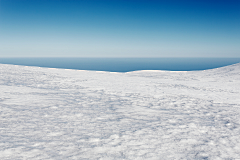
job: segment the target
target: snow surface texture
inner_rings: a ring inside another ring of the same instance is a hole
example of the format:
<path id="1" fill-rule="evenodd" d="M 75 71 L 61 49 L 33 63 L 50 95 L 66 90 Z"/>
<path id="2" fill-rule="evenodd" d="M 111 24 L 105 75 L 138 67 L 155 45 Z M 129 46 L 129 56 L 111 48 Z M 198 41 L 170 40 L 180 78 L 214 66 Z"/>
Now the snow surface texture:
<path id="1" fill-rule="evenodd" d="M 139 71 L 124 73 L 56 69 L 0 64 L 0 159 L 78 159 L 159 159 L 163 160 L 180 159 L 240 159 L 240 64 L 204 71 L 175 72 L 171 71 Z"/>

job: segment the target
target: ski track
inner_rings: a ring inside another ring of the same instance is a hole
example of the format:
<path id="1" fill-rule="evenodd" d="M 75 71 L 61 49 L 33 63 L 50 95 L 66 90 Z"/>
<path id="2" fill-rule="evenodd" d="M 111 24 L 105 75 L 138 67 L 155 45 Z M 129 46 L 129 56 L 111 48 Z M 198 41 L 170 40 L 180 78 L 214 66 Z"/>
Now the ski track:
<path id="1" fill-rule="evenodd" d="M 240 63 L 216 69 L 201 71 L 177 72 L 169 71 L 139 71 L 124 73 L 72 70 L 34 67 L 0 64 L 0 160 L 25 159 L 123 159 L 159 159 L 163 160 L 180 159 L 207 159 L 211 160 L 226 159 L 240 159 Z"/>

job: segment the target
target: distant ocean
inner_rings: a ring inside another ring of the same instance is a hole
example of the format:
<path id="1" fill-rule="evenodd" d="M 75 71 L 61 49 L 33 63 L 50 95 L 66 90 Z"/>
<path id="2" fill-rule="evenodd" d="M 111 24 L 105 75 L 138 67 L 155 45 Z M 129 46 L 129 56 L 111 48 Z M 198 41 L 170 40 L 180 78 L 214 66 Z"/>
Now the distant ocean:
<path id="1" fill-rule="evenodd" d="M 216 68 L 238 63 L 240 62 L 240 58 L 0 58 L 0 63 L 5 64 L 9 64 L 29 66 L 35 66 L 53 68 L 75 69 L 80 70 L 92 70 L 101 71 L 122 72 L 126 72 L 140 70 L 158 70 L 181 71 L 203 70 Z"/>

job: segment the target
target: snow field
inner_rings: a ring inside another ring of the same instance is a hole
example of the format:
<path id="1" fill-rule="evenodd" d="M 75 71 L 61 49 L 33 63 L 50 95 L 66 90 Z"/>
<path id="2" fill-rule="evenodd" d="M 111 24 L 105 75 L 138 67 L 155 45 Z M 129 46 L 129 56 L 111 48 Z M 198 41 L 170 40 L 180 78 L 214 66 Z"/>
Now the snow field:
<path id="1" fill-rule="evenodd" d="M 221 159 L 240 159 L 240 64 L 204 71 L 179 72 L 163 71 L 139 71 L 123 73 L 69 70 L 19 66 L 0 64 L 0 159 L 121 159 L 210 159 L 214 160 Z"/>

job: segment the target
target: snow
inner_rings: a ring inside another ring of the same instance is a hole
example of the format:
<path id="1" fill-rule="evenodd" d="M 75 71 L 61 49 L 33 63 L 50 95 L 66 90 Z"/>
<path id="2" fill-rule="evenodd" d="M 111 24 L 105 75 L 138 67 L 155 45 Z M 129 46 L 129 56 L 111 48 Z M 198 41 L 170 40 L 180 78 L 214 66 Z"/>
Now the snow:
<path id="1" fill-rule="evenodd" d="M 0 64 L 0 160 L 13 159 L 154 159 L 210 159 L 214 160 L 221 159 L 240 159 L 240 63 L 232 65 L 220 68 L 202 71 L 175 72 L 171 71 L 138 71 L 125 73 L 103 72 L 57 69 Z"/>

